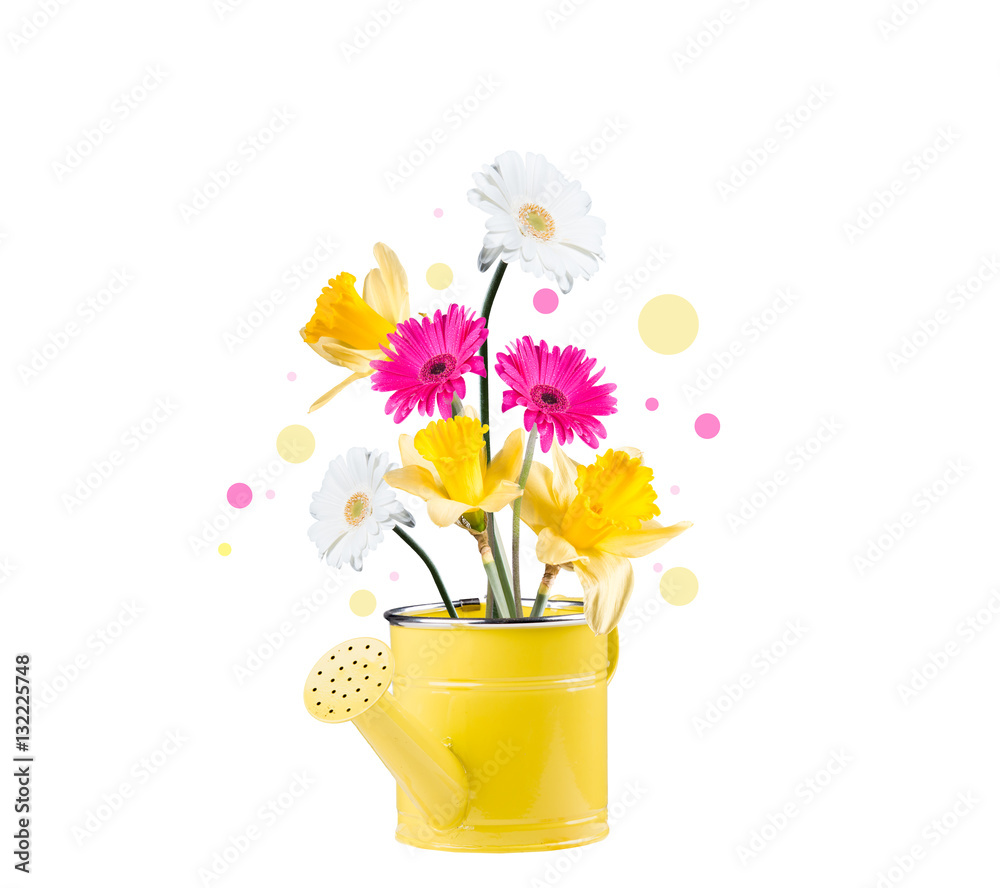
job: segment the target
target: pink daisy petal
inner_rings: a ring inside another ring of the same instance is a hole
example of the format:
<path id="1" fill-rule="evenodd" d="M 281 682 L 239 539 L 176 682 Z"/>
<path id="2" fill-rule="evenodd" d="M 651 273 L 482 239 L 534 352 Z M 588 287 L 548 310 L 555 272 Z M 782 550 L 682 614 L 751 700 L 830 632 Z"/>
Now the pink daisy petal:
<path id="1" fill-rule="evenodd" d="M 550 421 L 538 425 L 539 433 L 539 439 L 541 450 L 547 454 L 551 446 L 553 438 L 553 425 Z"/>
<path id="2" fill-rule="evenodd" d="M 465 397 L 463 374 L 470 372 L 485 376 L 485 364 L 477 352 L 487 336 L 484 319 L 475 317 L 471 310 L 452 303 L 444 315 L 439 309 L 432 318 L 412 318 L 397 325 L 395 331 L 388 336 L 389 346 L 380 347 L 388 360 L 371 361 L 371 367 L 376 371 L 371 378 L 373 390 L 393 393 L 388 400 L 386 413 L 395 412 L 394 421 L 400 423 L 416 408 L 421 415 L 433 416 L 435 402 L 442 417 L 450 419 L 452 396 Z"/>
<path id="3" fill-rule="evenodd" d="M 503 413 L 518 405 L 518 398 L 517 393 L 510 389 L 506 389 L 503 393 L 502 405 L 501 405 Z"/>
<path id="4" fill-rule="evenodd" d="M 615 384 L 597 384 L 606 370 L 590 375 L 596 364 L 596 358 L 588 358 L 584 350 L 571 346 L 550 348 L 544 339 L 536 346 L 529 335 L 508 346 L 507 353 L 497 355 L 496 372 L 509 387 L 503 392 L 502 410 L 506 411 L 517 405 L 525 406 L 525 428 L 538 427 L 541 450 L 548 453 L 554 436 L 561 445 L 572 442 L 576 436 L 595 449 L 600 445 L 598 439 L 606 436 L 606 429 L 595 417 L 617 413 L 617 399 L 611 395 L 617 389 Z"/>

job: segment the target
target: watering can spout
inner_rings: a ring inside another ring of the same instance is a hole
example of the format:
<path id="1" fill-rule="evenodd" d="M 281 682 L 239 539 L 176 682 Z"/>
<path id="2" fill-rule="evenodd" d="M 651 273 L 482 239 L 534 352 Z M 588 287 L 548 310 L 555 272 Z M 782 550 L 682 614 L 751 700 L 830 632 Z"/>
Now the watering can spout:
<path id="1" fill-rule="evenodd" d="M 388 769 L 401 789 L 421 811 L 431 828 L 442 831 L 456 828 L 465 819 L 469 798 L 468 778 L 464 766 L 451 750 L 422 723 L 404 708 L 388 690 L 393 674 L 393 656 L 387 645 L 375 638 L 356 638 L 344 642 L 326 652 L 314 666 L 305 684 L 304 701 L 309 713 L 321 721 L 334 723 L 352 721 Z"/>

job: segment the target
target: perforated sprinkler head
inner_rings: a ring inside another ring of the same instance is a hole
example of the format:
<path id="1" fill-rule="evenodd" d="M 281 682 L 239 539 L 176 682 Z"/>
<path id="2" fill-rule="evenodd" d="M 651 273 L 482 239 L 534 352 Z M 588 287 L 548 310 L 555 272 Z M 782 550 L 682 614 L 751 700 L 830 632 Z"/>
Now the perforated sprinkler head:
<path id="1" fill-rule="evenodd" d="M 310 714 L 320 721 L 330 723 L 352 722 L 386 765 L 401 789 L 420 810 L 428 825 L 436 831 L 456 828 L 464 818 L 469 799 L 467 775 L 461 763 L 446 745 L 403 707 L 388 690 L 393 677 L 394 659 L 388 646 L 377 639 L 363 637 L 345 641 L 325 653 L 312 668 L 304 687 L 304 703 Z"/>
<path id="2" fill-rule="evenodd" d="M 394 668 L 393 656 L 388 646 L 378 639 L 362 637 L 345 641 L 326 652 L 315 664 L 306 681 L 304 689 L 304 702 L 309 713 L 322 722 L 337 723 L 353 720 L 371 708 L 389 690 Z"/>

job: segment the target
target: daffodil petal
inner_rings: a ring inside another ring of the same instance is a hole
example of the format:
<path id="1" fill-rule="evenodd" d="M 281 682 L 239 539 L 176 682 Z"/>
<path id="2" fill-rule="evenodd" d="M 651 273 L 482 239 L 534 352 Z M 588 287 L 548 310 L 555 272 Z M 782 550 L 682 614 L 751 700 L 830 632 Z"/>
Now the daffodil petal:
<path id="1" fill-rule="evenodd" d="M 322 350 L 318 340 L 310 342 L 307 336 L 307 328 L 300 328 L 300 335 L 303 340 L 309 347 L 326 360 L 331 360 L 330 356 Z"/>
<path id="2" fill-rule="evenodd" d="M 385 475 L 385 479 L 390 486 L 400 489 L 427 501 L 446 496 L 446 492 L 432 473 L 422 466 L 412 465 L 408 465 L 388 471 Z"/>
<path id="3" fill-rule="evenodd" d="M 553 489 L 562 501 L 568 504 L 577 494 L 576 482 L 579 464 L 567 455 L 563 449 L 557 444 L 552 444 L 552 454 L 554 475 Z"/>
<path id="4" fill-rule="evenodd" d="M 333 363 L 340 363 L 332 355 L 323 349 L 319 339 L 310 342 L 306 337 L 306 328 L 300 328 L 300 335 L 309 347 L 322 358 L 327 361 Z M 328 338 L 326 341 L 329 342 Z"/>
<path id="5" fill-rule="evenodd" d="M 530 468 L 521 508 L 521 518 L 536 534 L 546 527 L 560 527 L 567 504 L 559 500 L 553 488 L 554 482 L 553 472 L 543 464 L 535 462 Z"/>
<path id="6" fill-rule="evenodd" d="M 412 436 L 405 434 L 400 435 L 398 444 L 403 466 L 413 465 L 420 466 L 427 470 L 437 479 L 437 474 L 431 462 L 423 458 L 417 451 L 414 445 Z"/>
<path id="7" fill-rule="evenodd" d="M 599 635 L 608 633 L 619 623 L 632 591 L 634 578 L 631 564 L 627 558 L 601 551 L 592 550 L 574 563 L 574 568 L 583 588 L 585 613 L 588 625 Z"/>
<path id="8" fill-rule="evenodd" d="M 395 325 L 410 317 L 407 276 L 396 254 L 383 243 L 377 243 L 374 248 L 374 254 L 379 267 L 371 270 L 364 280 L 362 299 L 383 317 Z"/>
<path id="9" fill-rule="evenodd" d="M 310 407 L 308 411 L 310 413 L 318 409 L 327 403 L 341 391 L 349 385 L 354 382 L 367 377 L 369 373 L 357 373 L 352 374 L 336 386 L 314 402 Z"/>
<path id="10" fill-rule="evenodd" d="M 368 349 L 355 349 L 331 338 L 322 337 L 315 343 L 310 343 L 313 350 L 329 361 L 356 372 L 371 375 L 375 372 L 370 366 L 371 360 L 376 360 L 384 356 L 380 351 Z"/>
<path id="11" fill-rule="evenodd" d="M 536 556 L 542 564 L 562 564 L 575 561 L 580 557 L 578 552 L 572 545 L 547 527 L 542 529 L 538 536 L 536 547 Z"/>
<path id="12" fill-rule="evenodd" d="M 427 502 L 428 515 L 434 524 L 441 527 L 446 527 L 455 523 L 463 513 L 472 510 L 474 506 L 440 497 Z"/>
<path id="13" fill-rule="evenodd" d="M 422 465 L 411 464 L 385 473 L 385 479 L 389 485 L 420 497 L 427 502 L 428 515 L 437 526 L 445 527 L 454 524 L 463 513 L 477 507 L 448 499 L 447 492 L 434 472 Z M 403 435 L 401 439 L 401 452 L 405 453 L 402 439 L 410 437 Z M 408 444 L 412 449 L 412 441 Z"/>
<path id="14" fill-rule="evenodd" d="M 483 498 L 477 506 L 487 512 L 496 512 L 501 510 L 518 498 L 522 493 L 521 489 L 517 483 L 510 481 L 501 481 L 495 490 Z"/>
<path id="15" fill-rule="evenodd" d="M 692 522 L 684 521 L 665 527 L 654 521 L 646 521 L 640 530 L 632 531 L 617 531 L 604 538 L 600 544 L 602 549 L 614 554 L 631 558 L 643 556 L 651 553 L 668 541 L 692 526 Z"/>
<path id="16" fill-rule="evenodd" d="M 507 438 L 501 451 L 494 455 L 487 469 L 485 479 L 485 491 L 491 491 L 503 481 L 516 482 L 519 478 L 522 465 L 524 448 L 524 431 L 516 428 Z"/>

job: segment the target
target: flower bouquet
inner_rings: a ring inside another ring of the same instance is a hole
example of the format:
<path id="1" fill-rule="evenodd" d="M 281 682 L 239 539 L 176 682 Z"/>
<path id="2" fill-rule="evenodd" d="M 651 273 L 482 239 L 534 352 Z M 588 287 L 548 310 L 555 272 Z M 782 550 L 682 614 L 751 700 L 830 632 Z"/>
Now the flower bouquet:
<path id="1" fill-rule="evenodd" d="M 608 434 L 602 419 L 617 413 L 615 387 L 582 348 L 546 344 L 525 334 L 497 354 L 493 369 L 502 387 L 501 411 L 523 410 L 523 424 L 494 452 L 490 442 L 489 318 L 507 268 L 517 260 L 523 271 L 556 281 L 563 293 L 598 270 L 604 222 L 589 214 L 591 198 L 540 155 L 506 152 L 475 175 L 469 201 L 489 214 L 479 262 L 480 272 L 496 265 L 480 314 L 456 303 L 430 316 L 411 317 L 406 274 L 394 251 L 380 242 L 360 295 L 353 275 L 343 272 L 325 286 L 301 338 L 322 357 L 350 374 L 309 408 L 323 407 L 349 384 L 370 376 L 372 390 L 387 395 L 385 410 L 400 425 L 416 410 L 429 424 L 399 438 L 400 466 L 384 452 L 354 447 L 332 461 L 312 502 L 310 537 L 330 566 L 362 569 L 365 557 L 392 530 L 426 563 L 442 602 L 388 611 L 392 650 L 376 639 L 354 639 L 324 653 L 306 682 L 305 701 L 310 713 L 326 722 L 353 721 L 393 773 L 399 786 L 397 839 L 423 848 L 500 851 L 548 849 L 596 841 L 606 834 L 606 689 L 617 659 L 616 630 L 634 585 L 630 559 L 652 552 L 691 524 L 660 525 L 652 471 L 635 448 L 608 449 L 588 464 L 577 463 L 563 450 L 577 440 L 596 451 Z M 485 597 L 452 598 L 432 560 L 406 530 L 417 523 L 395 496 L 398 489 L 425 500 L 430 521 L 441 528 L 457 528 L 474 539 L 485 574 Z M 540 576 L 533 598 L 523 596 L 519 548 L 523 523 L 535 533 Z M 580 597 L 549 600 L 553 583 L 566 570 L 580 580 Z M 479 412 L 466 402 L 468 376 L 479 376 Z M 551 468 L 536 458 L 536 448 L 551 458 Z M 503 542 L 510 526 L 510 557 Z M 509 506 L 512 524 L 500 521 Z"/>

